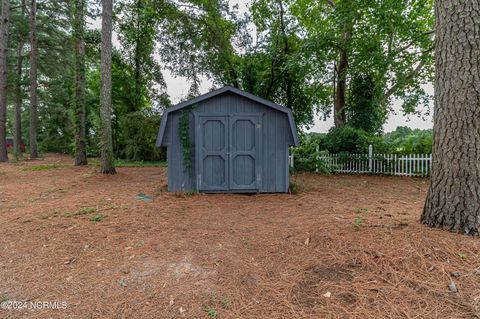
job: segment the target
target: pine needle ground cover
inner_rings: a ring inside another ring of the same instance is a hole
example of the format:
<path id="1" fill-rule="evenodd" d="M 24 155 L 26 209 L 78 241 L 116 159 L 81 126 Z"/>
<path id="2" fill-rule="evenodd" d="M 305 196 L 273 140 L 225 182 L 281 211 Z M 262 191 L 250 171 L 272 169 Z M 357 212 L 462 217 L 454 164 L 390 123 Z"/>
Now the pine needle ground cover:
<path id="1" fill-rule="evenodd" d="M 418 223 L 428 186 L 427 179 L 372 176 L 325 176 L 304 174 L 291 178 L 297 189 L 296 194 L 231 195 L 210 195 L 166 193 L 166 167 L 120 167 L 116 176 L 98 174 L 98 167 L 73 167 L 69 157 L 47 154 L 42 161 L 1 164 L 0 184 L 0 301 L 54 301 L 67 303 L 65 308 L 50 310 L 0 310 L 0 318 L 329 318 L 477 318 L 480 314 L 480 247 L 478 239 L 424 227 Z M 60 168 L 45 170 L 27 169 L 33 165 Z M 151 201 L 138 200 L 137 195 L 143 193 L 151 197 Z"/>

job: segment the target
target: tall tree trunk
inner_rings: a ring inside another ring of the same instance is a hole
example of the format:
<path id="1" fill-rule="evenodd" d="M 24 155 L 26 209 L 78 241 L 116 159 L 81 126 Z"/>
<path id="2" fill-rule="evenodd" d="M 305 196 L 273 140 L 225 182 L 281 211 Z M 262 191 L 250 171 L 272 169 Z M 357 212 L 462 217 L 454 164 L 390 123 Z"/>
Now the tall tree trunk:
<path id="1" fill-rule="evenodd" d="M 8 162 L 8 155 L 6 145 L 6 129 L 7 107 L 7 60 L 8 40 L 9 24 L 10 4 L 10 0 L 2 0 L 2 8 L 0 26 L 0 162 Z"/>
<path id="2" fill-rule="evenodd" d="M 86 112 L 85 83 L 85 42 L 84 37 L 85 15 L 85 0 L 76 0 L 74 4 L 73 24 L 74 46 L 75 68 L 75 90 L 74 113 L 74 124 L 75 146 L 75 166 L 87 165 L 86 142 Z"/>
<path id="3" fill-rule="evenodd" d="M 112 136 L 111 111 L 112 104 L 111 99 L 112 81 L 111 77 L 112 65 L 112 22 L 113 0 L 102 0 L 102 25 L 101 48 L 101 98 L 100 96 L 101 106 L 102 132 L 101 153 L 101 172 L 105 174 L 115 174 Z"/>
<path id="4" fill-rule="evenodd" d="M 36 0 L 31 0 L 30 7 L 30 43 L 31 47 L 30 60 L 30 110 L 29 133 L 29 138 L 30 158 L 38 158 L 37 133 L 38 128 L 37 101 L 37 85 L 38 87 L 37 78 L 37 66 L 38 48 L 36 26 L 36 16 L 37 4 Z"/>
<path id="5" fill-rule="evenodd" d="M 336 128 L 344 126 L 347 120 L 346 113 L 346 102 L 347 80 L 349 61 L 349 49 L 355 23 L 357 18 L 351 17 L 351 20 L 343 22 L 342 29 L 340 50 L 339 51 L 339 60 L 337 64 L 337 82 L 335 91 L 334 114 L 334 123 Z M 355 10 L 352 6 L 350 10 Z"/>
<path id="6" fill-rule="evenodd" d="M 14 129 L 13 133 L 14 141 L 14 153 L 17 158 L 23 151 L 22 146 L 22 132 L 21 117 L 23 101 L 22 83 L 23 77 L 23 51 L 25 42 L 23 33 L 20 37 L 17 48 L 17 66 L 16 73 L 17 79 L 15 91 L 15 101 L 14 124 Z M 26 0 L 22 0 L 22 17 L 24 17 L 26 12 Z"/>
<path id="7" fill-rule="evenodd" d="M 278 0 L 280 11 L 280 28 L 284 45 L 284 63 L 287 64 L 290 53 L 290 48 L 289 41 L 286 29 L 285 20 L 285 13 L 282 0 Z M 287 100 L 286 103 L 286 108 L 293 109 L 294 96 L 293 95 L 293 82 L 292 78 L 291 73 L 287 66 L 283 65 L 286 67 L 285 76 L 285 92 Z"/>
<path id="8" fill-rule="evenodd" d="M 480 19 L 480 8 L 477 1 L 465 0 L 437 0 L 436 5 L 436 64 L 433 163 L 431 183 L 421 219 L 423 223 L 432 227 L 438 227 L 471 235 L 480 235 L 480 91 L 480 30 L 478 26 Z"/>
<path id="9" fill-rule="evenodd" d="M 141 20 L 142 0 L 136 0 L 136 35 L 134 53 L 134 60 L 135 68 L 134 72 L 135 86 L 135 95 L 133 103 L 133 107 L 129 112 L 135 112 L 140 109 L 141 99 L 141 67 L 140 46 L 142 45 L 140 42 L 140 35 L 142 34 L 141 25 Z"/>
<path id="10" fill-rule="evenodd" d="M 334 123 L 336 128 L 344 126 L 346 122 L 346 112 L 345 108 L 346 102 L 346 80 L 348 69 L 348 54 L 346 49 L 342 49 L 340 52 L 340 58 L 338 64 L 338 70 L 336 70 L 338 77 L 336 85 L 335 95 L 334 112 Z"/>

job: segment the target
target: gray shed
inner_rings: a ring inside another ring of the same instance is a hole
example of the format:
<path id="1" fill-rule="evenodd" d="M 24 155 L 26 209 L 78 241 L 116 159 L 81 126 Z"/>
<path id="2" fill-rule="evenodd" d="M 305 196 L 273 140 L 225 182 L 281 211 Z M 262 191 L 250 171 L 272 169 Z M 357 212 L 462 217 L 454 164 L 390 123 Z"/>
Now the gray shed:
<path id="1" fill-rule="evenodd" d="M 289 184 L 289 168 L 288 159 L 290 146 L 298 146 L 296 127 L 291 110 L 277 104 L 232 87 L 225 87 L 166 109 L 164 113 L 157 139 L 157 147 L 166 147 L 168 164 L 168 191 L 189 191 L 196 190 L 200 192 L 217 193 L 288 192 Z M 190 144 L 190 150 L 185 151 L 185 146 Z"/>

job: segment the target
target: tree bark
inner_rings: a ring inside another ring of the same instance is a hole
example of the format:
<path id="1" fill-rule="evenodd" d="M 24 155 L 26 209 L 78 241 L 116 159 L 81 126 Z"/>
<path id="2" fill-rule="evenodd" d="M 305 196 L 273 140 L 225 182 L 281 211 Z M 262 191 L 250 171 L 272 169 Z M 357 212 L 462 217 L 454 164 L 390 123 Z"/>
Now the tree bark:
<path id="1" fill-rule="evenodd" d="M 352 30 L 345 30 L 342 36 L 342 47 L 339 53 L 338 69 L 336 70 L 338 78 L 336 85 L 335 95 L 334 110 L 334 123 L 336 128 L 343 127 L 346 123 L 346 88 L 347 84 L 348 64 L 348 46 L 351 38 Z M 346 27 L 350 28 L 350 26 Z"/>
<path id="2" fill-rule="evenodd" d="M 282 0 L 279 0 L 278 2 L 280 10 L 280 27 L 281 33 L 284 43 L 284 62 L 287 62 L 290 54 L 290 48 L 288 36 L 286 31 L 285 18 L 285 13 L 283 5 Z M 286 67 L 285 76 L 285 92 L 287 101 L 286 102 L 286 108 L 293 109 L 294 96 L 293 91 L 293 82 L 291 74 L 288 66 L 283 66 Z"/>
<path id="3" fill-rule="evenodd" d="M 348 66 L 348 56 L 344 49 L 340 53 L 340 58 L 339 60 L 337 74 L 338 72 L 338 80 L 336 84 L 336 88 L 334 110 L 334 123 L 336 128 L 344 126 L 346 122 L 346 112 L 345 108 L 346 98 L 346 78 Z"/>
<path id="4" fill-rule="evenodd" d="M 10 0 L 2 0 L 2 8 L 0 26 L 0 162 L 8 162 L 8 155 L 6 145 L 6 129 L 7 107 L 7 59 L 8 41 L 10 6 Z"/>
<path id="5" fill-rule="evenodd" d="M 136 27 L 134 55 L 135 73 L 134 72 L 135 86 L 135 95 L 133 103 L 133 108 L 129 112 L 135 112 L 140 109 L 141 101 L 141 67 L 140 46 L 142 45 L 140 42 L 140 35 L 142 34 L 141 25 L 141 21 L 142 0 L 136 0 Z"/>
<path id="6" fill-rule="evenodd" d="M 30 7 L 30 43 L 31 47 L 30 60 L 30 118 L 29 125 L 29 140 L 30 158 L 38 158 L 38 154 L 37 135 L 38 123 L 37 104 L 38 102 L 37 91 L 38 82 L 37 84 L 37 69 L 38 47 L 36 25 L 36 16 L 37 4 L 36 0 L 31 0 Z"/>
<path id="7" fill-rule="evenodd" d="M 17 158 L 23 151 L 22 146 L 22 132 L 21 117 L 23 101 L 22 87 L 23 67 L 23 51 L 25 42 L 23 33 L 20 37 L 17 48 L 17 66 L 16 73 L 17 79 L 15 91 L 15 101 L 14 124 L 14 129 L 13 133 L 14 141 L 14 153 Z M 22 0 L 22 17 L 24 17 L 26 12 L 26 0 Z"/>
<path id="8" fill-rule="evenodd" d="M 76 0 L 74 4 L 73 24 L 74 44 L 75 74 L 75 90 L 74 113 L 74 124 L 75 146 L 75 165 L 78 166 L 87 165 L 86 140 L 86 117 L 85 78 L 85 42 L 84 38 L 85 18 L 85 0 Z"/>
<path id="9" fill-rule="evenodd" d="M 480 30 L 478 26 L 480 19 L 480 8 L 478 1 L 464 0 L 437 0 L 436 5 L 436 61 L 433 166 L 430 186 L 421 220 L 424 224 L 470 235 L 480 235 L 480 58 Z"/>
<path id="10" fill-rule="evenodd" d="M 111 120 L 111 112 L 112 104 L 111 99 L 112 81 L 111 77 L 112 63 L 112 22 L 113 0 L 102 0 L 102 19 L 101 54 L 101 94 L 100 98 L 101 106 L 102 132 L 101 155 L 101 172 L 105 174 L 115 174 L 113 148 Z"/>

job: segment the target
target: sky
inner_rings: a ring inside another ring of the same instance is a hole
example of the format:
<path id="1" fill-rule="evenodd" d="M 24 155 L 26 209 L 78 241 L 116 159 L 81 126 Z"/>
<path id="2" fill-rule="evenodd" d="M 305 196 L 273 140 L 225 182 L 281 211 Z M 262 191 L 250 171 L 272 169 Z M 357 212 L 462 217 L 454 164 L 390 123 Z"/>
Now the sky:
<path id="1" fill-rule="evenodd" d="M 384 127 L 384 132 L 390 132 L 394 130 L 399 126 L 407 126 L 412 128 L 429 129 L 433 127 L 433 122 L 432 115 L 423 116 L 421 117 L 414 115 L 405 116 L 401 110 L 402 100 L 393 102 L 393 113 L 390 113 Z M 163 73 L 167 86 L 167 91 L 173 103 L 178 103 L 181 99 L 187 95 L 190 85 L 186 78 L 173 76 L 168 70 L 164 70 Z M 323 133 L 328 132 L 329 129 L 334 126 L 333 119 L 332 117 L 324 121 L 321 115 L 316 116 L 315 125 L 308 131 Z M 229 0 L 232 6 L 237 4 L 241 13 L 248 11 L 248 6 L 251 0 Z M 212 87 L 211 83 L 204 78 L 199 89 L 202 94 L 207 93 Z M 101 19 L 94 21 L 90 21 L 92 27 L 101 29 Z M 428 93 L 433 96 L 433 85 L 429 84 L 424 87 Z M 116 36 L 114 33 L 114 45 L 118 47 L 120 43 L 116 40 Z M 430 101 L 430 108 L 433 114 L 433 101 Z"/>

